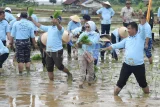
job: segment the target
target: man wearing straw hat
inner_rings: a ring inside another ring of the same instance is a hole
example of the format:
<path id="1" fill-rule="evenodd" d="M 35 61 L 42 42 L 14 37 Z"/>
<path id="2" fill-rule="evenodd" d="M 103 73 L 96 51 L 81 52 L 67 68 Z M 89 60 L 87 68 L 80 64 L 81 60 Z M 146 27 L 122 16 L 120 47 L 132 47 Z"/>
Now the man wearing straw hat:
<path id="1" fill-rule="evenodd" d="M 116 97 L 124 86 L 125 86 L 128 79 L 132 73 L 133 73 L 136 78 L 137 81 L 145 94 L 149 94 L 149 88 L 146 81 L 145 71 L 144 58 L 144 47 L 146 36 L 141 33 L 138 33 L 138 27 L 137 23 L 133 22 L 131 22 L 130 24 L 129 22 L 128 29 L 129 37 L 126 38 L 121 41 L 121 42 L 114 44 L 107 48 L 101 50 L 109 50 L 116 49 L 125 48 L 125 57 L 120 74 L 120 76 L 116 86 L 114 90 L 114 94 Z M 147 36 L 149 36 L 148 34 Z"/>
<path id="2" fill-rule="evenodd" d="M 111 36 L 111 40 L 112 44 L 118 43 L 119 42 L 124 38 L 128 37 L 128 29 L 125 27 L 121 27 L 119 28 L 118 28 L 113 31 L 112 30 Z M 118 59 L 118 57 L 116 51 L 113 51 L 112 53 L 112 57 L 116 59 L 117 61 Z"/>
<path id="3" fill-rule="evenodd" d="M 102 2 L 103 7 L 100 9 L 96 11 L 98 12 L 96 12 L 99 16 L 101 20 L 101 34 L 109 34 L 110 32 L 111 19 L 114 15 L 115 13 L 113 9 L 112 10 L 111 5 L 108 1 L 106 2 Z"/>
<path id="4" fill-rule="evenodd" d="M 28 73 L 30 70 L 30 51 L 31 53 L 30 44 L 30 36 L 32 39 L 32 41 L 35 48 L 35 38 L 33 26 L 30 21 L 27 20 L 27 18 L 28 16 L 26 12 L 22 12 L 20 16 L 21 17 L 20 21 L 18 21 L 14 23 L 12 28 L 10 41 L 10 45 L 13 46 L 13 38 L 16 39 L 16 44 L 15 42 L 16 48 L 16 56 L 18 64 L 19 72 L 20 75 L 22 75 L 24 63 L 25 63 L 26 69 Z"/>
<path id="5" fill-rule="evenodd" d="M 62 20 L 61 16 L 60 17 L 59 15 L 57 19 L 53 19 L 53 17 L 51 17 L 52 26 L 45 26 L 40 24 L 35 21 L 30 17 L 31 21 L 38 27 L 46 32 L 47 32 L 47 36 L 46 49 L 47 56 L 46 54 L 46 66 L 48 73 L 49 78 L 52 82 L 54 79 L 54 75 L 53 71 L 54 69 L 54 65 L 60 70 L 64 72 L 68 75 L 68 80 L 72 80 L 72 75 L 66 67 L 62 64 L 63 58 L 63 51 L 62 40 L 62 36 L 64 32 L 64 29 L 60 24 Z"/>
<path id="6" fill-rule="evenodd" d="M 68 24 L 67 29 L 69 33 L 76 28 L 81 27 L 80 18 L 76 15 L 74 15 L 70 17 L 71 20 Z M 71 57 L 71 51 L 72 41 L 70 41 L 67 45 L 68 57 Z"/>
<path id="7" fill-rule="evenodd" d="M 126 27 L 127 27 L 129 23 L 133 21 L 133 17 L 135 14 L 133 8 L 131 6 L 131 1 L 130 0 L 126 0 L 126 6 L 122 8 L 121 13 L 120 15 L 123 21 L 123 26 Z"/>

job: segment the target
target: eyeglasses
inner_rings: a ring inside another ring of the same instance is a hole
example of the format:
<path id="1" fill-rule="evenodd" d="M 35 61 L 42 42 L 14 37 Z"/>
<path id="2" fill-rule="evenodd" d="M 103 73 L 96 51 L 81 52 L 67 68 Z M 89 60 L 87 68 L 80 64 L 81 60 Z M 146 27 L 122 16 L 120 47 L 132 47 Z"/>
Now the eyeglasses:
<path id="1" fill-rule="evenodd" d="M 85 26 L 85 28 L 90 28 L 90 26 Z"/>

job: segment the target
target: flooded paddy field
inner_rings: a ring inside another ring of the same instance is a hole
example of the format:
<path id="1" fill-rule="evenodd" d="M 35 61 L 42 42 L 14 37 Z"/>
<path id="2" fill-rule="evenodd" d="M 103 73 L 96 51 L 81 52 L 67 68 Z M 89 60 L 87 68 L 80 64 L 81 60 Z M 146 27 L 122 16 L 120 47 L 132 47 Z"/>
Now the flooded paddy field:
<path id="1" fill-rule="evenodd" d="M 127 83 L 127 84 L 120 93 L 119 96 L 113 96 L 113 90 L 116 83 L 118 79 L 123 60 L 123 51 L 120 52 L 119 57 L 119 61 L 116 62 L 111 56 L 111 54 L 106 54 L 106 58 L 103 64 L 99 58 L 98 67 L 98 72 L 96 73 L 97 79 L 96 83 L 91 86 L 85 84 L 83 89 L 79 89 L 78 84 L 79 73 L 79 69 L 78 60 L 74 60 L 74 56 L 70 59 L 67 58 L 67 53 L 65 49 L 64 54 L 64 61 L 63 59 L 64 64 L 70 71 L 73 75 L 74 82 L 68 84 L 66 80 L 67 80 L 67 75 L 55 68 L 54 73 L 55 77 L 54 81 L 50 81 L 47 74 L 46 70 L 42 66 L 41 61 L 32 61 L 30 75 L 24 69 L 23 76 L 19 76 L 18 73 L 17 63 L 13 62 L 12 58 L 14 54 L 12 51 L 9 56 L 3 67 L 4 71 L 3 75 L 0 78 L 0 107 L 159 107 L 160 105 L 160 63 L 160 41 L 156 41 L 154 44 L 153 59 L 153 65 L 149 65 L 148 59 L 145 56 L 145 61 L 147 81 L 150 88 L 150 95 L 144 95 L 135 78 L 132 74 Z M 33 55 L 40 52 L 38 51 L 33 51 L 32 54 Z"/>

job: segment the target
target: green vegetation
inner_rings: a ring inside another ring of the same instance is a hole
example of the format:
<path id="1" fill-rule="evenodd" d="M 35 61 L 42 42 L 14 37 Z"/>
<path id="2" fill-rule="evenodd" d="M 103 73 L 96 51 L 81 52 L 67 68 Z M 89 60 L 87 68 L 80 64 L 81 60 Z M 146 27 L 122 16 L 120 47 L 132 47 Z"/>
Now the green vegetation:
<path id="1" fill-rule="evenodd" d="M 29 7 L 28 9 L 28 13 L 30 17 L 31 17 L 34 11 L 32 7 Z"/>
<path id="2" fill-rule="evenodd" d="M 42 58 L 40 54 L 35 54 L 34 57 L 33 55 L 31 59 L 34 60 L 41 60 Z"/>
<path id="3" fill-rule="evenodd" d="M 80 42 L 83 44 L 87 44 L 91 41 L 89 40 L 87 35 L 85 35 L 81 38 Z"/>
<path id="4" fill-rule="evenodd" d="M 57 17 L 61 15 L 61 11 L 55 11 L 53 16 L 55 19 L 59 18 Z"/>

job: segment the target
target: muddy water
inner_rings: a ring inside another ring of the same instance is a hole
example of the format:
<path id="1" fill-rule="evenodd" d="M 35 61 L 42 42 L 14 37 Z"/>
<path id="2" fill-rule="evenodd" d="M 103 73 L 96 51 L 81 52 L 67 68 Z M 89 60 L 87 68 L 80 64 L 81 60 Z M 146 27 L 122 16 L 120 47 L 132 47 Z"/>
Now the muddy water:
<path id="1" fill-rule="evenodd" d="M 42 66 L 41 61 L 32 62 L 30 75 L 26 73 L 26 71 L 23 72 L 23 76 L 18 76 L 17 64 L 12 62 L 13 53 L 10 53 L 9 59 L 5 62 L 4 67 L 4 74 L 0 78 L 0 107 L 130 107 L 159 107 L 160 105 L 160 64 L 160 48 L 156 47 L 153 53 L 154 64 L 151 67 L 149 64 L 147 58 L 145 58 L 146 71 L 147 79 L 151 92 L 148 96 L 144 95 L 137 83 L 133 75 L 129 79 L 124 89 L 120 92 L 119 97 L 113 97 L 113 89 L 115 84 L 118 79 L 121 67 L 122 66 L 123 52 L 119 53 L 119 61 L 115 62 L 111 57 L 111 55 L 106 55 L 106 59 L 103 64 L 99 59 L 98 67 L 100 68 L 96 74 L 98 79 L 94 85 L 90 86 L 86 84 L 84 85 L 84 89 L 79 89 L 78 86 L 79 70 L 78 61 L 73 58 L 68 61 L 66 50 L 64 53 L 64 61 L 63 61 L 65 65 L 72 73 L 75 81 L 71 84 L 67 84 L 66 80 L 67 78 L 65 74 L 56 69 L 54 73 L 55 77 L 54 82 L 49 81 L 46 70 Z M 32 54 L 39 53 L 37 52 L 32 52 Z"/>

